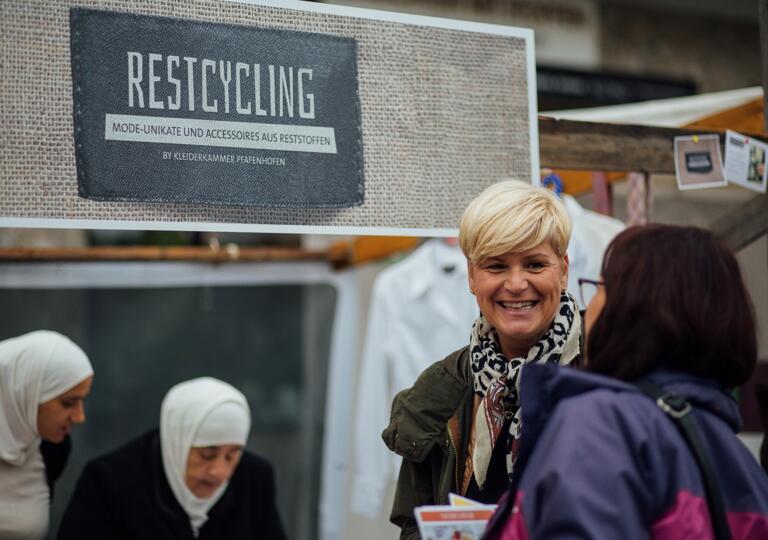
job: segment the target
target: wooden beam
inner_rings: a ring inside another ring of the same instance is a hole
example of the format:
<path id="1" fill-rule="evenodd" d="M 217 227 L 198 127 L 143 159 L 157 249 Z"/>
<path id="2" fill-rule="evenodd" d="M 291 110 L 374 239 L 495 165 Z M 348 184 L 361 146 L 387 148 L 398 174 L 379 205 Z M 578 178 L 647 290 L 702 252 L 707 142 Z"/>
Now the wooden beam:
<path id="1" fill-rule="evenodd" d="M 724 141 L 725 131 L 716 129 L 696 130 L 690 129 L 620 124 L 597 123 L 563 120 L 539 116 L 539 142 L 541 166 L 556 169 L 600 170 L 605 171 L 640 171 L 654 173 L 674 174 L 674 137 L 706 134 L 710 133 L 719 134 Z M 764 134 L 744 133 L 767 143 L 768 139 Z"/>
<path id="2" fill-rule="evenodd" d="M 112 261 L 161 261 L 218 262 L 315 261 L 327 261 L 334 269 L 340 269 L 386 258 L 400 252 L 409 251 L 417 247 L 421 239 L 412 237 L 381 237 L 363 236 L 348 242 L 340 242 L 331 246 L 326 250 L 307 250 L 296 248 L 264 247 L 241 247 L 235 244 L 226 244 L 222 246 L 102 246 L 75 248 L 46 247 L 42 248 L 0 248 L 0 262 L 89 262 Z"/>
<path id="3" fill-rule="evenodd" d="M 282 261 L 328 260 L 330 255 L 325 251 L 310 251 L 293 248 L 259 247 L 240 247 L 235 244 L 227 244 L 218 249 L 213 249 L 208 246 L 104 246 L 77 248 L 0 248 L 0 261 L 48 262 L 53 261 L 189 261 L 193 262 Z"/>

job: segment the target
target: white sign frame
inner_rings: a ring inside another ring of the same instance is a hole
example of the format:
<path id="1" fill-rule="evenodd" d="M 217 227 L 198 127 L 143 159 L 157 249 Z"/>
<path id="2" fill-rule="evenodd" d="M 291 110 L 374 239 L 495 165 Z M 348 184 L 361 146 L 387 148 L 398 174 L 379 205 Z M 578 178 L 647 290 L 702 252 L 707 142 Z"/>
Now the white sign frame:
<path id="1" fill-rule="evenodd" d="M 361 226 L 291 225 L 272 224 L 168 221 L 48 218 L 33 218 L 0 216 L 0 227 L 15 228 L 137 230 L 233 232 L 342 235 L 441 237 L 455 237 L 458 233 L 458 222 L 456 228 L 412 228 Z M 525 41 L 529 134 L 530 183 L 538 186 L 540 165 L 534 33 L 532 29 L 368 9 L 328 4 L 320 4 L 290 0 L 227 0 L 235 3 L 267 6 L 283 9 L 322 13 L 412 25 L 441 28 L 519 38 Z"/>

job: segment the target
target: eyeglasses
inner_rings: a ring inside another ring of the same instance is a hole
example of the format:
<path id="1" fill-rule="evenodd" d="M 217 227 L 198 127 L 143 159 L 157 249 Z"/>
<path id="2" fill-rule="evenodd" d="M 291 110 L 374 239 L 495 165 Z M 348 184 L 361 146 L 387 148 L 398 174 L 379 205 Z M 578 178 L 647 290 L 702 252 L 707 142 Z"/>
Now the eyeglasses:
<path id="1" fill-rule="evenodd" d="M 596 294 L 599 287 L 604 286 L 604 281 L 584 278 L 579 278 L 578 281 L 580 296 L 583 306 L 586 307 L 591 299 Z"/>

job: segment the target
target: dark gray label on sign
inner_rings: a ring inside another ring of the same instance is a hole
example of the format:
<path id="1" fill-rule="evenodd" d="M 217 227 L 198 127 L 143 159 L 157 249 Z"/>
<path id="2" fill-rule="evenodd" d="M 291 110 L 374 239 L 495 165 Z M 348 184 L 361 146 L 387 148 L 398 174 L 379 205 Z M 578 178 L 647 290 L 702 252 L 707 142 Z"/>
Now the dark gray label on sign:
<path id="1" fill-rule="evenodd" d="M 223 204 L 271 207 L 346 207 L 363 203 L 363 158 L 355 39 L 334 36 L 72 8 L 70 16 L 77 170 L 80 196 L 96 200 Z"/>
<path id="2" fill-rule="evenodd" d="M 711 154 L 709 151 L 699 151 L 695 152 L 685 152 L 686 166 L 688 172 L 704 174 L 712 172 L 713 168 Z"/>

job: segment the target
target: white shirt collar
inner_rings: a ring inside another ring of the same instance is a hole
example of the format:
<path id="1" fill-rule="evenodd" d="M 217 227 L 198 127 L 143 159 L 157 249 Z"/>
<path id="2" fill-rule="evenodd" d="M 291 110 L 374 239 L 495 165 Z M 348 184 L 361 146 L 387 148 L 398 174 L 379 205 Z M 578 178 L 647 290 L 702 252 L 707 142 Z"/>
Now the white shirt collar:
<path id="1" fill-rule="evenodd" d="M 426 241 L 415 251 L 410 256 L 412 260 L 421 270 L 415 274 L 408 292 L 413 299 L 425 294 L 431 289 L 442 274 L 446 272 L 449 267 L 454 269 L 450 271 L 458 275 L 466 276 L 466 260 L 458 247 L 447 244 L 444 239 L 431 239 Z"/>

